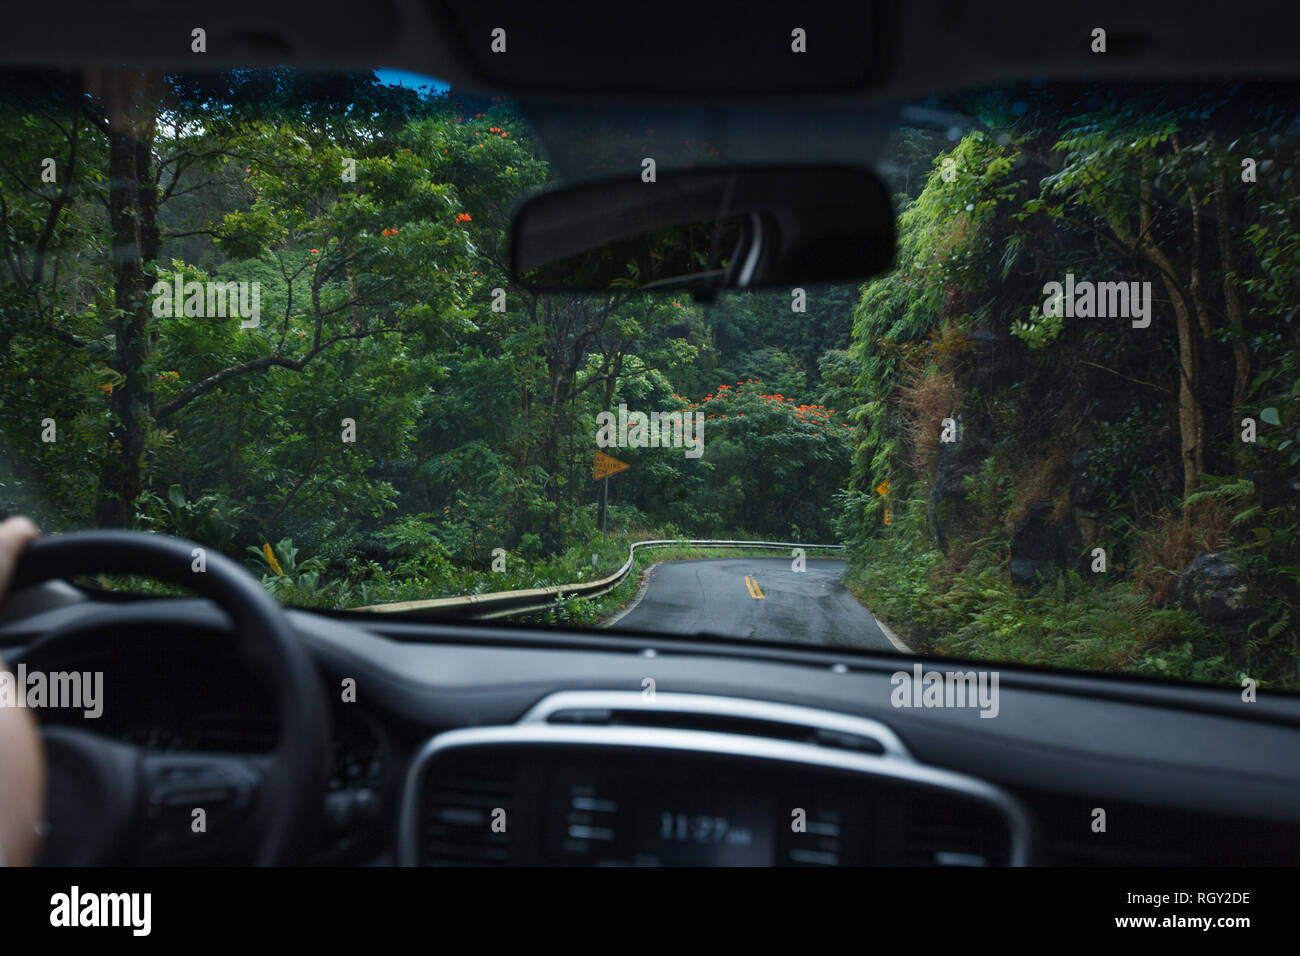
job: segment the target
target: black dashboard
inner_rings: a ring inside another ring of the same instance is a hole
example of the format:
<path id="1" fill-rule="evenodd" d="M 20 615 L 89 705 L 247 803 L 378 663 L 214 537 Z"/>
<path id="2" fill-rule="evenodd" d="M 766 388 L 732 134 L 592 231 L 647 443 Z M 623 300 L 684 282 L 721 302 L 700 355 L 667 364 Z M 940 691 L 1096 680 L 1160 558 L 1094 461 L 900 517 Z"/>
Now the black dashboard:
<path id="1" fill-rule="evenodd" d="M 1173 864 L 1294 863 L 1300 856 L 1300 703 L 1282 694 L 1247 705 L 1229 690 L 1003 668 L 998 719 L 959 709 L 901 709 L 891 705 L 890 678 L 901 666 L 892 655 L 781 647 L 768 644 L 369 618 L 293 611 L 289 617 L 316 662 L 331 717 L 336 760 L 312 863 L 366 865 L 696 864 L 859 865 Z M 94 730 L 155 749 L 265 753 L 275 744 L 276 716 L 254 666 L 236 659 L 225 617 L 204 602 L 168 599 L 125 603 L 76 601 L 0 625 L 0 656 L 50 668 L 103 669 L 106 702 Z M 81 715 L 50 712 L 42 720 L 76 722 Z M 1093 826 L 1099 807 L 1110 822 L 1103 832 Z"/>
<path id="2" fill-rule="evenodd" d="M 703 695 L 564 691 L 546 697 L 515 725 L 448 732 L 432 739 L 414 759 L 404 794 L 399 847 L 402 862 L 411 865 L 480 864 L 834 866 L 929 864 L 984 866 L 1028 863 L 1033 855 L 1033 827 L 1027 811 L 1012 795 L 978 780 L 917 764 L 895 735 L 878 722 L 798 707 Z"/>

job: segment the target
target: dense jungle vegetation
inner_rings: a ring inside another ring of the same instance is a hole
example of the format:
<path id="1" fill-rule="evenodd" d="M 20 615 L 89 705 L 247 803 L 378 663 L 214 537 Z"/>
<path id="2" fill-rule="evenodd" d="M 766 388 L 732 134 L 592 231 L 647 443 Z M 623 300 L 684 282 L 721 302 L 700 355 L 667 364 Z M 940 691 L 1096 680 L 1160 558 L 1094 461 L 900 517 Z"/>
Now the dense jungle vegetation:
<path id="1" fill-rule="evenodd" d="M 544 152 L 510 101 L 384 86 L 374 74 L 325 77 L 259 70 L 199 76 L 6 74 L 0 120 L 0 511 L 30 513 L 47 530 L 113 525 L 175 533 L 239 557 L 289 603 L 337 607 L 568 582 L 621 564 L 629 537 L 724 537 L 846 542 L 851 553 L 847 584 L 916 648 L 969 657 L 1295 687 L 1300 656 L 1300 207 L 1289 161 L 1299 136 L 1291 87 L 1241 84 L 1196 88 L 1038 86 L 963 94 L 924 104 L 971 117 L 967 128 L 898 125 L 879 165 L 897 200 L 899 248 L 895 270 L 858 286 L 808 287 L 802 313 L 785 289 L 718 297 L 535 294 L 508 282 L 508 221 L 518 200 L 555 182 Z M 704 454 L 690 459 L 680 449 L 608 448 L 633 467 L 611 480 L 610 541 L 601 542 L 599 484 L 590 479 L 597 414 L 621 407 L 703 414 Z M 1045 285 L 1078 281 L 1149 284 L 1149 323 L 1053 307 Z M 257 326 L 187 308 L 159 313 L 157 290 L 193 283 L 259 283 Z M 635 168 L 646 150 L 700 163 L 718 160 L 717 147 L 648 128 L 641 143 L 611 141 L 593 129 L 590 148 Z M 557 617 L 590 624 L 606 607 L 577 605 Z"/>

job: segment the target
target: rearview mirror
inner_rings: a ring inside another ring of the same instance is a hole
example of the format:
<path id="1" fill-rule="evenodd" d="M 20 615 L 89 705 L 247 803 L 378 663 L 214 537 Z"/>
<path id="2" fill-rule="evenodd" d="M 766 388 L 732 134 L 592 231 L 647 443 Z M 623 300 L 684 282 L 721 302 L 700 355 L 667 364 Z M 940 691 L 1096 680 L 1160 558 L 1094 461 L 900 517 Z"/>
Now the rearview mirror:
<path id="1" fill-rule="evenodd" d="M 653 289 L 686 286 L 698 289 L 749 288 L 863 280 L 892 267 L 895 250 L 894 214 L 886 187 L 870 171 L 842 166 L 801 165 L 772 167 L 733 167 L 666 173 L 650 184 L 634 178 L 579 185 L 535 196 L 517 210 L 511 232 L 514 281 L 537 291 L 600 291 Z"/>

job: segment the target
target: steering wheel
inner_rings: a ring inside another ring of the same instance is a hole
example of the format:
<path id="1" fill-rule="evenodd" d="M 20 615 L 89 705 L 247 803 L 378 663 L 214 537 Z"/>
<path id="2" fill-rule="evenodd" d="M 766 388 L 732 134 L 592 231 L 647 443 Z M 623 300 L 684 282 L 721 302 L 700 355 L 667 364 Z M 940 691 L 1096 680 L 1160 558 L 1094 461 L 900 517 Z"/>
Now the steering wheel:
<path id="1" fill-rule="evenodd" d="M 59 865 L 101 865 L 129 860 L 136 863 L 195 861 L 199 845 L 222 846 L 233 833 L 252 834 L 256 865 L 278 865 L 296 861 L 307 845 L 324 802 L 330 766 L 329 714 L 314 666 L 295 636 L 284 610 L 247 571 L 217 552 L 168 535 L 115 530 L 94 530 L 38 539 L 23 550 L 14 573 L 14 590 L 52 579 L 102 572 L 147 576 L 183 586 L 215 603 L 231 618 L 239 655 L 262 675 L 275 698 L 281 727 L 277 746 L 268 756 L 195 752 L 155 752 L 79 728 L 50 726 L 42 729 L 47 757 L 49 834 L 41 862 Z M 94 622 L 57 630 L 38 641 L 28 652 L 94 627 Z"/>

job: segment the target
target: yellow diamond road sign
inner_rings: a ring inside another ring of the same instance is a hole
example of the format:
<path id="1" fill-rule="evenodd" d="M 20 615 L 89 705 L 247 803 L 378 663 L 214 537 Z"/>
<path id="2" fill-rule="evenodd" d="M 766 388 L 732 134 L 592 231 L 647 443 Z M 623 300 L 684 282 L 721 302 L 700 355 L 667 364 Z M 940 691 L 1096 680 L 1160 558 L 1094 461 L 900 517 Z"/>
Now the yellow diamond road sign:
<path id="1" fill-rule="evenodd" d="M 596 450 L 594 459 L 593 474 L 593 480 L 599 480 L 628 469 L 630 465 Z"/>

